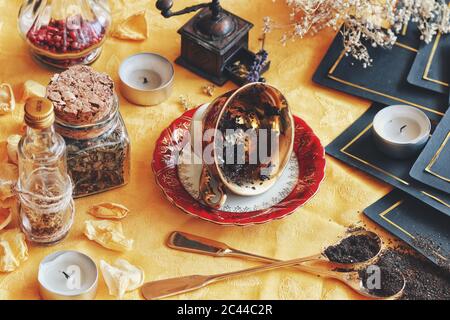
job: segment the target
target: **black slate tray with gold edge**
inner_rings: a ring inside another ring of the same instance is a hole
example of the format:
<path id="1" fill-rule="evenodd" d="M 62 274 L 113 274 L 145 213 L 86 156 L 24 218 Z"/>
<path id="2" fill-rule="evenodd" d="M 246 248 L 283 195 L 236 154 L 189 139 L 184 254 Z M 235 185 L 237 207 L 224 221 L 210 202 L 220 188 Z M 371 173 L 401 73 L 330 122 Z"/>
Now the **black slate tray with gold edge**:
<path id="1" fill-rule="evenodd" d="M 441 266 L 445 266 L 450 267 L 450 217 L 444 215 L 423 203 L 399 190 L 395 190 L 364 210 L 364 214 L 372 220 L 411 246 L 433 262 Z"/>
<path id="2" fill-rule="evenodd" d="M 431 138 L 413 166 L 410 172 L 410 176 L 419 181 L 442 191 L 450 193 L 450 108 L 435 130 Z"/>
<path id="3" fill-rule="evenodd" d="M 404 35 L 400 35 L 397 42 L 391 49 L 373 48 L 370 43 L 366 43 L 374 64 L 370 67 L 364 68 L 361 62 L 357 61 L 350 56 L 346 56 L 343 46 L 342 34 L 338 33 L 321 63 L 312 78 L 316 83 L 373 101 L 389 105 L 396 104 L 405 104 L 417 107 L 426 112 L 432 120 L 439 121 L 447 108 L 447 95 L 430 92 L 429 90 L 414 86 L 407 82 L 407 77 L 416 56 L 420 43 L 418 30 L 411 26 L 404 31 Z"/>
<path id="4" fill-rule="evenodd" d="M 434 37 L 432 42 L 428 44 L 424 44 L 420 47 L 410 71 L 408 75 L 407 80 L 410 84 L 434 91 L 438 93 L 447 94 L 449 89 L 450 77 L 450 35 L 443 35 L 439 34 Z"/>
<path id="5" fill-rule="evenodd" d="M 385 107 L 385 105 L 375 103 L 354 123 L 332 142 L 326 148 L 326 152 L 330 155 L 391 185 L 402 190 L 412 196 L 447 215 L 450 216 L 450 195 L 446 193 L 426 185 L 411 178 L 409 172 L 416 159 L 414 158 L 403 160 L 393 159 L 385 155 L 377 149 L 374 143 L 372 129 L 372 122 L 375 115 L 378 111 Z"/>

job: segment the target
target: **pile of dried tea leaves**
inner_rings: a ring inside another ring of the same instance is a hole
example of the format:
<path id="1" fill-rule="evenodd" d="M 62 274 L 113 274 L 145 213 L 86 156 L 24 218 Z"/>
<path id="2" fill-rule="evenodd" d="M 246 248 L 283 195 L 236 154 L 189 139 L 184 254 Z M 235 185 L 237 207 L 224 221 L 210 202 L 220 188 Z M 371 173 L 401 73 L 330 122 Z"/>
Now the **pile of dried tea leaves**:
<path id="1" fill-rule="evenodd" d="M 406 300 L 450 300 L 450 273 L 447 269 L 440 268 L 429 261 L 423 258 L 413 254 L 401 248 L 386 249 L 381 255 L 376 265 L 382 270 L 392 273 L 402 273 L 406 281 L 404 292 L 401 299 Z"/>
<path id="2" fill-rule="evenodd" d="M 379 286 L 374 286 L 370 278 L 373 274 L 370 269 L 364 269 L 358 270 L 362 285 L 365 287 L 370 294 L 379 297 L 390 297 L 394 296 L 399 293 L 403 288 L 405 284 L 404 278 L 402 274 L 399 270 L 393 270 L 389 268 L 385 268 L 384 266 L 378 266 L 380 273 Z"/>
<path id="3" fill-rule="evenodd" d="M 324 253 L 329 260 L 333 262 L 340 263 L 352 263 L 363 262 L 368 260 L 373 257 L 379 252 L 380 248 L 380 243 L 375 239 L 365 234 L 355 234 L 343 239 L 340 243 L 329 247 L 325 249 Z"/>
<path id="4" fill-rule="evenodd" d="M 450 300 L 450 264 L 446 261 L 442 260 L 438 261 L 439 266 L 424 258 L 416 254 L 412 253 L 410 249 L 396 245 L 398 246 L 386 249 L 381 252 L 375 263 L 380 268 L 380 287 L 368 290 L 371 294 L 382 297 L 390 296 L 398 292 L 402 288 L 405 278 L 405 287 L 402 295 L 399 299 L 406 300 Z M 355 234 L 349 236 L 336 245 L 326 248 L 324 253 L 330 261 L 340 263 L 354 263 L 367 260 L 376 255 L 380 248 L 380 244 L 375 239 L 363 234 Z M 368 277 L 373 273 L 364 268 L 358 271 L 363 284 L 368 283 Z M 436 243 L 431 247 L 436 250 Z M 349 270 L 337 269 L 341 271 L 351 271 Z M 360 229 L 353 231 L 362 231 Z M 429 248 L 429 242 L 426 242 Z"/>

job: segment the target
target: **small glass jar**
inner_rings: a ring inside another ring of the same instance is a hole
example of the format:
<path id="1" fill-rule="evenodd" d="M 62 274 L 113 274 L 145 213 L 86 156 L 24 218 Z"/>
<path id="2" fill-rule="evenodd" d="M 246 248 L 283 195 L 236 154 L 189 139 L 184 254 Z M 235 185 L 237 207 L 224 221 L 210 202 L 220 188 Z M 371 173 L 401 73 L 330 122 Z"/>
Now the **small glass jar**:
<path id="1" fill-rule="evenodd" d="M 102 192 L 122 186 L 129 182 L 130 172 L 130 142 L 127 130 L 119 111 L 119 105 L 117 97 L 115 97 L 114 104 L 110 111 L 105 118 L 92 124 L 78 125 L 73 125 L 56 118 L 55 130 L 63 136 L 67 146 L 67 156 L 68 170 L 74 185 L 73 196 L 76 198 L 90 195 Z"/>
<path id="2" fill-rule="evenodd" d="M 38 60 L 51 66 L 64 69 L 76 64 L 90 64 L 98 58 L 108 30 L 111 24 L 111 15 L 107 0 L 29 0 L 24 2 L 19 12 L 18 25 L 21 34 L 29 46 L 32 54 Z"/>
<path id="3" fill-rule="evenodd" d="M 20 227 L 30 242 L 45 245 L 49 245 L 59 242 L 67 235 L 73 223 L 74 211 L 74 205 L 72 197 L 72 183 L 67 173 L 66 152 L 66 146 L 63 138 L 55 132 L 53 124 L 54 120 L 53 105 L 49 100 L 41 98 L 30 98 L 25 105 L 25 121 L 27 125 L 26 133 L 19 142 L 18 151 L 19 177 L 17 185 L 20 208 Z"/>

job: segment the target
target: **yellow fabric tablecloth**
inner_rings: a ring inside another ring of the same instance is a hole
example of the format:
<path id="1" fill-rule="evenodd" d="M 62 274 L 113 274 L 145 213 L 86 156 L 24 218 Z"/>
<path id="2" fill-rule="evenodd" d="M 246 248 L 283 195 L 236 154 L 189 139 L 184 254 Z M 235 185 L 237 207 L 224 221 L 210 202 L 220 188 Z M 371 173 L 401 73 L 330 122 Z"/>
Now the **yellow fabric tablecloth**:
<path id="1" fill-rule="evenodd" d="M 207 81 L 176 65 L 175 89 L 171 98 L 160 106 L 146 108 L 134 106 L 120 97 L 121 109 L 132 143 L 132 161 L 131 182 L 125 187 L 76 201 L 75 223 L 67 239 L 54 247 L 37 247 L 29 244 L 29 258 L 16 272 L 0 274 L 0 299 L 39 299 L 37 273 L 39 262 L 47 255 L 58 250 L 71 249 L 82 251 L 98 262 L 103 259 L 111 263 L 120 256 L 145 269 L 146 280 L 154 280 L 184 275 L 218 273 L 254 266 L 254 263 L 228 258 L 215 258 L 174 251 L 163 245 L 170 231 L 179 230 L 211 237 L 248 251 L 281 259 L 295 258 L 316 253 L 339 238 L 349 225 L 363 222 L 371 229 L 378 230 L 360 212 L 390 190 L 388 186 L 327 156 L 326 178 L 315 198 L 287 218 L 262 225 L 247 227 L 223 227 L 188 216 L 169 203 L 156 185 L 151 168 L 151 162 L 155 142 L 162 130 L 184 112 L 177 99 L 181 95 L 188 95 L 193 103 L 200 104 L 213 99 L 203 94 L 201 88 Z M 336 33 L 329 29 L 315 36 L 289 43 L 284 47 L 278 42 L 282 31 L 275 31 L 269 35 L 266 46 L 272 62 L 271 70 L 266 74 L 267 81 L 285 93 L 295 114 L 307 121 L 326 146 L 369 107 L 369 102 L 315 85 L 311 78 Z M 280 270 L 216 284 L 195 292 L 175 297 L 193 299 L 357 299 L 361 297 L 339 282 L 289 270 Z M 180 38 L 176 32 L 192 15 L 164 19 L 156 10 L 152 0 L 112 0 L 113 17 L 127 16 L 146 7 L 149 20 L 149 39 L 142 42 L 129 42 L 108 38 L 100 59 L 93 65 L 95 69 L 109 73 L 117 83 L 119 63 L 128 55 L 140 52 L 156 52 L 174 61 L 180 51 Z M 12 83 L 19 98 L 22 82 L 31 78 L 45 85 L 53 73 L 35 64 L 29 54 L 25 44 L 18 34 L 16 20 L 21 0 L 0 0 L 0 82 Z M 132 252 L 121 254 L 110 251 L 87 239 L 83 234 L 84 220 L 93 218 L 86 213 L 88 206 L 105 201 L 118 202 L 130 208 L 131 212 L 123 222 L 125 234 L 136 240 Z M 289 12 L 284 1 L 260 0 L 256 1 L 226 0 L 222 5 L 256 24 L 250 36 L 250 49 L 258 50 L 263 17 L 270 15 L 276 21 L 286 21 Z M 0 116 L 0 164 L 6 161 L 5 139 L 11 134 L 19 132 L 23 116 L 23 105 L 19 104 L 12 115 Z M 101 276 L 97 299 L 112 299 Z M 236 87 L 230 83 L 214 92 L 216 96 Z M 129 299 L 141 299 L 139 290 L 125 295 Z M 201 1 L 177 1 L 177 6 L 197 3 Z"/>

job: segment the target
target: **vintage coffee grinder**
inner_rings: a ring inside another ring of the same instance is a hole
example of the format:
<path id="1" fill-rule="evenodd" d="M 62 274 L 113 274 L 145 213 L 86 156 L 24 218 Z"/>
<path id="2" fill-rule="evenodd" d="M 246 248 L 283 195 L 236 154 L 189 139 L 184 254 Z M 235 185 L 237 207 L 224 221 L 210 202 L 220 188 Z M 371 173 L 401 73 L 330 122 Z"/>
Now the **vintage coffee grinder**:
<path id="1" fill-rule="evenodd" d="M 232 76 L 227 73 L 227 65 L 236 60 L 238 55 L 244 55 L 247 60 L 253 58 L 248 54 L 255 56 L 248 49 L 249 32 L 253 24 L 235 15 L 221 7 L 219 0 L 213 0 L 209 3 L 198 4 L 178 11 L 172 11 L 173 0 L 158 0 L 155 5 L 165 18 L 201 10 L 181 28 L 178 32 L 181 36 L 181 55 L 175 62 L 184 67 L 218 85 L 223 85 Z"/>

